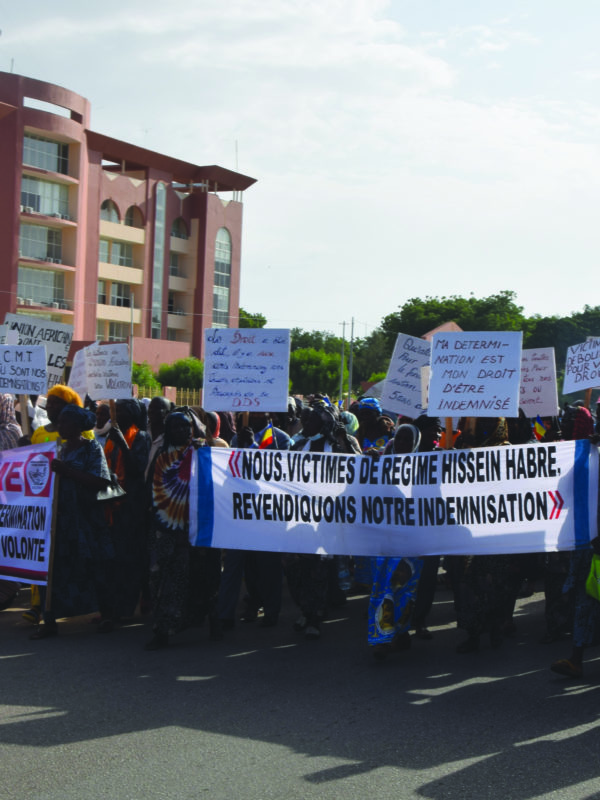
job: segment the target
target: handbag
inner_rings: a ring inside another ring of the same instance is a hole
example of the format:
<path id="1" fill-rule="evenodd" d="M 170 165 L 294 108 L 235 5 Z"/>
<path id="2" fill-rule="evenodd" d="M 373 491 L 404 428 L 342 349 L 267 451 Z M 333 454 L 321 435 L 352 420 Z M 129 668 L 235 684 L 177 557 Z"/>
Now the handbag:
<path id="1" fill-rule="evenodd" d="M 126 491 L 121 486 L 115 473 L 111 471 L 110 475 L 111 479 L 111 483 L 106 486 L 102 489 L 98 490 L 96 498 L 97 502 L 108 502 L 118 500 L 126 495 Z"/>
<path id="2" fill-rule="evenodd" d="M 592 557 L 590 572 L 586 581 L 586 593 L 600 602 L 600 555 L 594 553 Z"/>

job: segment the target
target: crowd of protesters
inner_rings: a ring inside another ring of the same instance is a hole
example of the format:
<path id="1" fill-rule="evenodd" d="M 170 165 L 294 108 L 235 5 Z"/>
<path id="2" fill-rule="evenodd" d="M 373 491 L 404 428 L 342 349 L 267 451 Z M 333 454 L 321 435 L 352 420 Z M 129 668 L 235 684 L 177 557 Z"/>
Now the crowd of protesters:
<path id="1" fill-rule="evenodd" d="M 165 398 L 117 400 L 111 415 L 108 403 L 85 405 L 71 388 L 59 385 L 49 390 L 44 411 L 28 409 L 36 427 L 30 439 L 21 435 L 11 395 L 0 395 L 0 449 L 57 440 L 60 447 L 51 467 L 59 477 L 50 597 L 46 599 L 46 587 L 31 587 L 31 606 L 22 616 L 35 625 L 32 640 L 58 636 L 59 619 L 95 613 L 99 633 L 108 633 L 138 610 L 152 619 L 152 637 L 145 645 L 147 650 L 167 649 L 172 635 L 207 621 L 210 639 L 220 640 L 240 622 L 257 622 L 263 628 L 279 624 L 284 580 L 299 613 L 292 627 L 308 640 L 319 640 L 327 613 L 344 602 L 351 585 L 369 595 L 367 643 L 378 661 L 410 647 L 412 636 L 426 640 L 433 636 L 427 625 L 437 587 L 442 579 L 453 591 L 457 627 L 466 633 L 456 652 L 469 655 L 485 644 L 495 648 L 516 631 L 513 615 L 517 598 L 537 583 L 544 583 L 546 629 L 541 642 L 571 638 L 572 653 L 550 666 L 557 673 L 576 678 L 583 674 L 583 649 L 600 642 L 600 603 L 584 592 L 595 541 L 585 550 L 539 554 L 405 557 L 356 557 L 214 549 L 189 545 L 190 466 L 194 450 L 200 447 L 260 448 L 354 454 L 376 459 L 389 454 L 427 452 L 446 446 L 440 420 L 423 415 L 413 419 L 385 414 L 376 398 L 365 397 L 343 412 L 323 394 L 289 399 L 287 414 L 206 412 L 202 408 L 176 407 Z M 532 442 L 597 438 L 594 416 L 582 403 L 566 407 L 561 417 L 545 420 L 545 433 L 536 433 L 522 411 L 517 419 L 491 418 L 461 421 L 451 440 L 453 448 L 494 447 Z M 17 585 L 0 580 L 0 604 L 9 605 Z"/>

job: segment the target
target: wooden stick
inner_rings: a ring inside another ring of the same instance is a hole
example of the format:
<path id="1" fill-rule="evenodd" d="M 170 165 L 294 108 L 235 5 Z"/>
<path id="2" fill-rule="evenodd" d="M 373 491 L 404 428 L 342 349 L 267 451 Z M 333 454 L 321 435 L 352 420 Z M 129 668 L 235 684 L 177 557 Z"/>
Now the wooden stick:
<path id="1" fill-rule="evenodd" d="M 588 388 L 585 393 L 584 405 L 588 410 L 590 409 L 592 392 L 592 388 Z"/>
<path id="2" fill-rule="evenodd" d="M 30 437 L 32 432 L 31 426 L 31 422 L 29 418 L 28 407 L 28 396 L 24 394 L 19 395 L 19 400 L 22 432 L 24 436 Z"/>
<path id="3" fill-rule="evenodd" d="M 110 419 L 112 424 L 115 425 L 117 424 L 116 405 L 116 401 L 113 399 L 109 400 Z"/>
<path id="4" fill-rule="evenodd" d="M 48 565 L 48 571 L 46 585 L 46 590 L 45 611 L 49 612 L 51 608 L 52 578 L 54 560 L 55 544 L 55 538 L 58 496 L 59 484 L 60 478 L 55 472 L 53 487 L 52 512 L 51 519 L 50 546 Z"/>
<path id="5" fill-rule="evenodd" d="M 453 445 L 453 432 L 452 417 L 446 417 L 445 428 L 445 449 L 452 449 Z"/>

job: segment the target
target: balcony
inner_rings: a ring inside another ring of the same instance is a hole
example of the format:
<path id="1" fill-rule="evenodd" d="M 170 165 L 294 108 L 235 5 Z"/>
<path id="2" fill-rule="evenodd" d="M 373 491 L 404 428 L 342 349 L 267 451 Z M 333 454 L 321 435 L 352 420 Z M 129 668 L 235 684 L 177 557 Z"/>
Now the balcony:
<path id="1" fill-rule="evenodd" d="M 53 227 L 67 228 L 76 227 L 76 221 L 73 216 L 67 213 L 62 214 L 57 212 L 49 214 L 42 213 L 37 211 L 32 207 L 21 205 L 20 210 L 21 216 L 31 223 L 45 225 L 50 225 Z"/>
<path id="2" fill-rule="evenodd" d="M 113 322 L 117 322 L 130 323 L 132 319 L 134 324 L 141 324 L 141 309 L 124 306 L 117 306 L 99 303 L 96 307 L 97 320 L 105 320 Z"/>

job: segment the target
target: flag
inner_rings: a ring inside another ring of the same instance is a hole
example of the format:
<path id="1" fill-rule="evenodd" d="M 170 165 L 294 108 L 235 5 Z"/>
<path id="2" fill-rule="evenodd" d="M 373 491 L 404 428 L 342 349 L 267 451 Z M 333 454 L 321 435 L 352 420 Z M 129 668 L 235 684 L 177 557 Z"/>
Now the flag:
<path id="1" fill-rule="evenodd" d="M 272 445 L 274 441 L 274 437 L 273 426 L 270 421 L 263 433 L 261 440 L 259 444 L 259 449 L 264 449 Z"/>
<path id="2" fill-rule="evenodd" d="M 538 441 L 542 440 L 546 433 L 546 429 L 539 415 L 538 415 L 535 420 L 533 428 L 534 434 Z"/>

